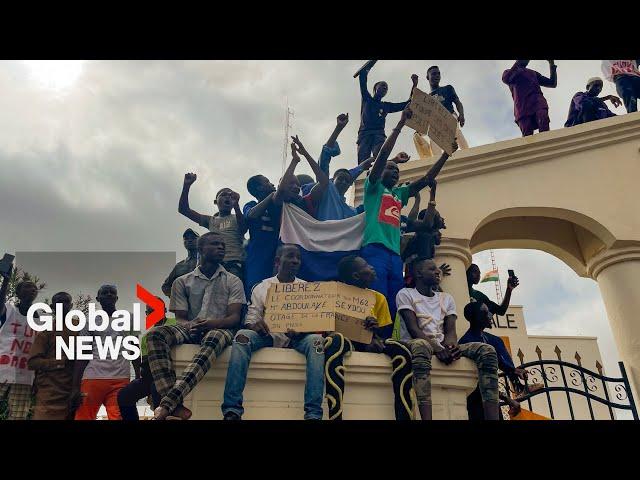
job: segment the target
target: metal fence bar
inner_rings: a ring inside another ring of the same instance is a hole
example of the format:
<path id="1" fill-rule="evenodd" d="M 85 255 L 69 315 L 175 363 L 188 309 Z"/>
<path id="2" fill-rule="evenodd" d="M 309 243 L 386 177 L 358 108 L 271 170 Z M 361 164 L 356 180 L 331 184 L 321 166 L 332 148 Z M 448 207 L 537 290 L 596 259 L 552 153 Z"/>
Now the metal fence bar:
<path id="1" fill-rule="evenodd" d="M 619 367 L 622 377 L 623 382 L 626 388 L 630 407 L 634 421 L 639 419 L 636 405 L 634 400 L 632 391 L 625 368 L 622 361 L 619 362 Z"/>
<path id="2" fill-rule="evenodd" d="M 610 402 L 610 398 L 608 393 L 608 389 L 604 380 L 601 379 L 601 382 L 605 397 L 607 401 L 608 402 Z M 610 417 L 611 420 L 615 420 L 615 418 L 613 410 L 610 404 L 611 403 L 606 403 L 609 411 Z M 600 375 L 602 375 L 602 365 L 598 362 L 600 361 L 596 361 L 596 367 Z"/>

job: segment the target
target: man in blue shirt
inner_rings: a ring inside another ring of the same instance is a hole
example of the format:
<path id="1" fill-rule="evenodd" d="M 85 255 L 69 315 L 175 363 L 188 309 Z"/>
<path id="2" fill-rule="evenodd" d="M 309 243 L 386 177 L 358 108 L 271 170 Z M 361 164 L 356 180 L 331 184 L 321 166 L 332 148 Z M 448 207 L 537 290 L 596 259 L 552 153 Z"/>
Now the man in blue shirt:
<path id="1" fill-rule="evenodd" d="M 498 368 L 505 373 L 514 385 L 516 387 L 521 385 L 520 380 L 526 380 L 527 376 L 526 370 L 515 367 L 511 356 L 507 350 L 503 340 L 499 337 L 483 331 L 487 328 L 492 328 L 492 315 L 485 303 L 474 301 L 465 306 L 464 311 L 464 316 L 470 322 L 470 327 L 464 335 L 459 339 L 459 344 L 478 342 L 488 344 L 494 347 L 498 360 Z M 480 420 L 484 419 L 484 414 L 478 388 L 467 397 L 467 406 L 470 420 Z M 501 395 L 501 399 L 505 400 L 513 408 L 515 402 L 505 396 Z"/>
<path id="2" fill-rule="evenodd" d="M 346 203 L 345 194 L 356 179 L 363 171 L 368 170 L 373 162 L 374 158 L 369 158 L 353 169 L 339 169 L 335 171 L 331 181 L 324 192 L 316 213 L 316 219 L 321 220 L 338 220 L 352 217 L 358 213 L 355 209 Z M 323 146 L 318 163 L 322 172 L 329 176 L 331 158 L 340 155 L 341 151 L 336 139 L 349 122 L 348 114 L 341 114 L 337 116 L 336 127 L 327 141 Z M 316 184 L 316 182 L 302 184 L 302 193 L 307 196 Z"/>
<path id="3" fill-rule="evenodd" d="M 383 102 L 382 99 L 388 92 L 388 84 L 383 81 L 377 82 L 373 88 L 373 96 L 369 93 L 367 84 L 369 71 L 372 65 L 362 70 L 359 75 L 359 79 L 361 95 L 361 124 L 358 133 L 357 146 L 358 144 L 358 163 L 361 163 L 371 156 L 376 157 L 385 141 L 386 137 L 384 130 L 385 126 L 385 120 L 388 113 L 400 112 L 409 104 L 410 100 L 403 102 L 396 103 L 388 102 Z M 412 74 L 412 88 L 409 96 L 418 83 L 418 75 Z"/>
<path id="4" fill-rule="evenodd" d="M 243 211 L 249 230 L 249 239 L 247 247 L 246 268 L 244 285 L 246 297 L 250 296 L 251 290 L 254 285 L 273 275 L 275 253 L 278 246 L 279 224 L 281 208 L 274 203 L 275 187 L 264 175 L 255 175 L 247 180 L 247 191 L 257 199 L 244 204 Z"/>

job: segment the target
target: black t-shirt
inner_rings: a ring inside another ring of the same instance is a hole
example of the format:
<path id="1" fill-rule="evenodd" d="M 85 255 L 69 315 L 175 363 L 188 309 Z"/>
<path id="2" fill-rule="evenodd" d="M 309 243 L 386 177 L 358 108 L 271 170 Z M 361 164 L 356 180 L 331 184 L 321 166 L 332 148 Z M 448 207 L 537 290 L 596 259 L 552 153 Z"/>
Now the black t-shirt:
<path id="1" fill-rule="evenodd" d="M 408 105 L 409 101 L 396 103 L 392 102 L 385 102 L 374 98 L 368 91 L 367 84 L 368 70 L 360 75 L 359 80 L 362 100 L 361 109 L 361 122 L 358 134 L 359 140 L 362 136 L 375 134 L 384 135 L 385 121 L 387 114 L 401 111 Z"/>
<path id="2" fill-rule="evenodd" d="M 480 302 L 485 304 L 492 315 L 497 313 L 500 308 L 500 306 L 494 302 L 489 299 L 483 292 L 470 288 L 470 297 L 474 299 L 475 301 Z"/>
<path id="3" fill-rule="evenodd" d="M 450 113 L 454 114 L 454 107 L 453 109 L 454 102 L 458 100 L 458 97 L 456 93 L 454 88 L 450 85 L 445 85 L 447 86 L 439 87 L 430 92 L 430 95 L 437 97 L 440 102 Z"/>

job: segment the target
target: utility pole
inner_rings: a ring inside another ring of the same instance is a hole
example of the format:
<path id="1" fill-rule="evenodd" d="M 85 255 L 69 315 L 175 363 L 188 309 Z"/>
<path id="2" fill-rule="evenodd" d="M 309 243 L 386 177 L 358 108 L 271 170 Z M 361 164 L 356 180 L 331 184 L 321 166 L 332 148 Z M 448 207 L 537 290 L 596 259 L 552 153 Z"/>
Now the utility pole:
<path id="1" fill-rule="evenodd" d="M 494 282 L 496 290 L 496 296 L 498 305 L 499 304 L 501 304 L 502 300 L 502 292 L 500 279 L 499 275 L 499 271 L 498 273 L 498 281 Z M 491 260 L 492 266 L 492 270 L 497 271 L 498 271 L 498 270 L 495 258 L 494 252 L 491 248 L 490 253 Z"/>
<path id="2" fill-rule="evenodd" d="M 290 131 L 292 127 L 292 119 L 294 116 L 294 110 L 289 107 L 288 98 L 286 96 L 285 103 L 284 130 L 283 149 L 282 175 L 284 173 L 287 167 L 287 159 L 289 148 L 290 140 L 289 142 Z"/>

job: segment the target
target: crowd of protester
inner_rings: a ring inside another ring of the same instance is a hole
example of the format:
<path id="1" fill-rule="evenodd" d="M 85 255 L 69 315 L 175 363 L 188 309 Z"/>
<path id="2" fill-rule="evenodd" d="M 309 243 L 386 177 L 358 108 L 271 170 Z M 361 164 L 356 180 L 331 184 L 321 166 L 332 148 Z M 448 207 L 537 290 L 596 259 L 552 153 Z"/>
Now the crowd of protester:
<path id="1" fill-rule="evenodd" d="M 386 355 L 393 367 L 392 382 L 396 419 L 413 419 L 416 408 L 422 420 L 432 419 L 431 374 L 433 356 L 446 365 L 464 356 L 474 362 L 478 370 L 478 387 L 467 401 L 471 419 L 500 419 L 499 369 L 517 386 L 527 373 L 515 366 L 501 339 L 483 331 L 491 326 L 491 315 L 504 315 L 519 279 L 511 275 L 503 302 L 500 306 L 472 287 L 480 281 L 480 270 L 474 263 L 466 270 L 470 301 L 462 309 L 471 328 L 458 340 L 455 325 L 459 307 L 440 284 L 451 268 L 434 262 L 446 223 L 436 208 L 437 177 L 450 155 L 444 151 L 420 178 L 400 185 L 399 165 L 411 159 L 404 151 L 391 157 L 397 138 L 412 114 L 409 101 L 394 103 L 383 101 L 389 89 L 387 82 L 377 82 L 369 93 L 367 78 L 372 62 L 358 74 L 362 101 L 356 167 L 330 172 L 331 158 L 341 154 L 337 139 L 349 122 L 349 115 L 341 113 L 316 162 L 298 137 L 292 137 L 290 165 L 276 186 L 260 173 L 247 179 L 247 191 L 255 198 L 240 208 L 240 195 L 229 188 L 220 188 L 214 199 L 217 212 L 205 215 L 190 208 L 189 193 L 198 176 L 186 172 L 177 211 L 207 231 L 201 235 L 190 227 L 183 234 L 187 258 L 177 263 L 162 285 L 162 291 L 170 300 L 167 315 L 141 338 L 141 358 L 131 362 L 123 358 L 70 361 L 56 358 L 55 335 L 68 338 L 77 331 L 35 333 L 28 363 L 30 375 L 12 376 L 10 360 L 0 352 L 0 398 L 6 398 L 9 419 L 41 419 L 94 419 L 103 404 L 110 419 L 138 420 L 137 402 L 145 397 L 154 410 L 154 419 L 190 419 L 192 412 L 182 403 L 228 346 L 231 352 L 221 408 L 225 420 L 241 420 L 243 413 L 243 395 L 252 353 L 264 347 L 291 348 L 305 356 L 307 364 L 304 397 L 304 419 L 323 419 L 323 398 L 328 400 L 329 419 L 343 418 L 344 356 L 353 351 Z M 265 318 L 265 302 L 270 285 L 319 280 L 305 270 L 300 246 L 280 241 L 281 216 L 288 203 L 317 221 L 340 221 L 363 214 L 364 222 L 361 250 L 334 261 L 331 279 L 374 292 L 375 304 L 363 325 L 374 333 L 370 344 L 353 342 L 339 333 L 271 332 Z M 598 97 L 604 81 L 594 77 L 572 98 L 566 127 L 613 116 L 604 101 L 636 112 L 640 83 L 637 61 L 603 61 L 603 75 L 615 84 L 622 101 L 615 96 Z M 515 120 L 524 136 L 549 130 L 548 106 L 540 87 L 555 88 L 558 81 L 556 64 L 550 59 L 550 78 L 528 68 L 528 60 L 519 60 L 501 76 L 513 96 Z M 37 285 L 27 280 L 16 285 L 16 305 L 6 301 L 11 270 L 1 273 L 0 304 L 0 337 L 9 337 L 26 328 L 26 314 L 38 295 Z M 441 71 L 434 65 L 426 71 L 431 93 L 458 120 L 458 142 L 465 122 L 464 107 L 452 85 L 440 86 Z M 184 371 L 177 376 L 171 360 L 171 349 L 182 344 L 197 344 L 199 349 Z M 116 285 L 102 285 L 95 298 L 109 316 L 117 310 L 118 292 Z M 356 179 L 367 171 L 362 206 L 348 205 L 345 195 Z M 73 308 L 71 294 L 58 291 L 51 302 L 62 305 L 64 315 Z M 418 151 L 433 153 L 437 146 L 416 133 L 414 139 Z M 401 112 L 397 123 L 388 136 L 384 133 L 387 114 Z M 303 157 L 316 178 L 294 174 Z M 420 210 L 420 192 L 429 187 L 428 208 Z M 413 207 L 406 218 L 400 214 L 413 196 Z M 516 400 L 502 397 L 514 412 L 520 407 Z M 116 336 L 120 333 L 108 329 L 101 336 Z M 413 74 L 411 93 L 418 84 L 418 76 Z M 131 363 L 136 377 L 130 381 Z"/>

